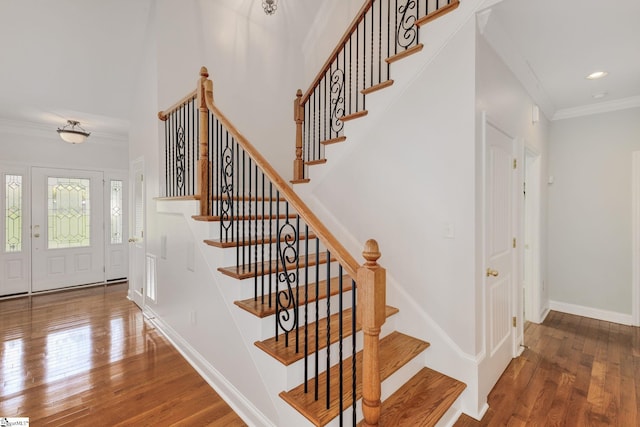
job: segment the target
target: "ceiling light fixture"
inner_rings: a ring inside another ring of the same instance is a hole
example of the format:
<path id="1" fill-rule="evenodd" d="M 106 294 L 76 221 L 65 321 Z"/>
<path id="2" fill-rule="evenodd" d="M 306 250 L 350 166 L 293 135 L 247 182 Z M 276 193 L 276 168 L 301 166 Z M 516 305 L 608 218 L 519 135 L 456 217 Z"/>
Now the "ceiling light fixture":
<path id="1" fill-rule="evenodd" d="M 596 71 L 586 76 L 586 79 L 593 80 L 599 79 L 604 77 L 608 75 L 608 72 L 604 71 Z"/>
<path id="2" fill-rule="evenodd" d="M 272 15 L 276 12 L 277 8 L 277 0 L 262 0 L 262 4 L 264 11 L 267 15 Z"/>
<path id="3" fill-rule="evenodd" d="M 89 136 L 91 132 L 88 132 L 81 127 L 78 121 L 71 120 L 67 120 L 67 124 L 61 128 L 58 128 L 57 131 L 61 138 L 65 141 L 72 144 L 77 144 L 84 143 Z"/>

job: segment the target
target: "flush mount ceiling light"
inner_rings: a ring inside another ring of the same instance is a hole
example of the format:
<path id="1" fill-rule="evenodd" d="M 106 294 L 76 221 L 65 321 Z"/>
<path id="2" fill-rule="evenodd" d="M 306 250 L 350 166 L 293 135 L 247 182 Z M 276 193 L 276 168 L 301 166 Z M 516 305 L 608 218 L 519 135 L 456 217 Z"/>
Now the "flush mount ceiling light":
<path id="1" fill-rule="evenodd" d="M 604 77 L 608 75 L 608 72 L 604 71 L 596 71 L 586 76 L 586 79 L 593 80 L 599 79 Z"/>
<path id="2" fill-rule="evenodd" d="M 272 15 L 276 12 L 277 8 L 277 0 L 262 0 L 262 4 L 264 11 L 267 15 Z"/>
<path id="3" fill-rule="evenodd" d="M 77 144 L 84 143 L 90 134 L 90 133 L 83 129 L 78 121 L 71 120 L 67 120 L 67 124 L 62 128 L 58 128 L 57 131 L 61 138 L 65 141 L 72 144 Z"/>

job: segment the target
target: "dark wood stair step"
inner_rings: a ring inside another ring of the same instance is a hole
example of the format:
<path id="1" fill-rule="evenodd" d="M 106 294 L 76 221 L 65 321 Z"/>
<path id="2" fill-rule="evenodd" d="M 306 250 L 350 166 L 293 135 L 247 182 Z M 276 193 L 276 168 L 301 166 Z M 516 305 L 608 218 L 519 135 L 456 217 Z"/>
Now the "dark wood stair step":
<path id="1" fill-rule="evenodd" d="M 233 217 L 229 217 L 229 220 L 236 221 L 263 220 L 290 219 L 295 219 L 297 216 L 297 214 L 291 214 L 287 215 L 283 214 L 277 215 L 234 215 Z M 222 216 L 207 216 L 195 215 L 191 217 L 197 221 L 214 222 L 218 222 L 222 220 Z"/>
<path id="2" fill-rule="evenodd" d="M 280 396 L 297 410 L 316 426 L 324 426 L 340 413 L 338 392 L 340 376 L 339 365 L 331 367 L 329 374 L 329 380 L 331 395 L 329 410 L 326 405 L 326 394 L 327 372 L 321 373 L 318 378 L 318 400 L 315 400 L 315 378 L 307 381 L 309 393 L 304 393 L 304 383 L 289 391 L 280 393 Z M 380 377 L 383 381 L 427 348 L 430 345 L 426 342 L 398 332 L 394 332 L 380 340 L 379 354 L 380 358 Z M 342 378 L 344 386 L 343 406 L 342 410 L 349 408 L 353 404 L 352 383 L 352 358 L 350 357 L 343 362 Z M 357 352 L 356 357 L 356 401 L 362 397 L 362 352 Z"/>
<path id="3" fill-rule="evenodd" d="M 238 266 L 224 267 L 219 268 L 218 271 L 228 276 L 241 280 L 254 277 L 257 271 L 258 276 L 260 276 L 275 273 L 277 264 L 279 265 L 278 269 L 279 273 L 283 271 L 282 264 L 274 260 L 270 261 L 246 264 Z M 299 267 L 302 268 L 306 266 L 316 266 L 316 258 L 315 254 L 308 257 L 302 256 L 299 257 Z M 326 252 L 321 252 L 318 257 L 318 265 L 326 264 L 328 260 Z M 295 270 L 297 264 L 293 263 L 294 264 L 287 264 L 287 270 L 290 271 Z M 332 255 L 329 261 L 333 262 L 337 260 Z"/>
<path id="4" fill-rule="evenodd" d="M 239 307 L 260 318 L 263 318 L 275 314 L 275 299 L 276 293 L 274 292 L 263 299 L 259 297 L 257 299 L 251 298 L 233 302 Z M 327 280 L 319 281 L 317 292 L 315 283 L 308 284 L 309 296 L 308 298 L 304 285 L 299 285 L 299 298 L 300 304 L 310 303 L 327 298 Z M 330 296 L 339 294 L 339 277 L 330 278 Z M 345 292 L 352 290 L 352 281 L 349 276 L 344 274 L 342 290 Z"/>
<path id="5" fill-rule="evenodd" d="M 277 339 L 273 337 L 263 341 L 256 342 L 255 345 L 285 365 L 289 365 L 304 358 L 304 324 L 299 328 L 299 347 L 296 353 L 296 335 L 295 331 L 289 333 L 289 342 L 287 347 L 284 333 L 280 334 Z M 318 349 L 320 350 L 327 347 L 327 318 L 319 319 L 318 336 Z M 348 309 L 343 311 L 343 339 L 351 335 L 352 327 L 352 310 Z M 329 327 L 331 331 L 335 331 L 330 335 L 330 344 L 336 343 L 339 339 L 338 331 L 339 321 L 339 314 L 331 314 Z M 310 354 L 316 351 L 315 340 L 316 342 L 315 322 L 308 324 L 308 335 L 307 339 L 308 351 Z M 385 316 L 389 317 L 398 312 L 398 309 L 390 306 L 386 306 Z M 358 322 L 356 325 L 356 332 L 361 330 L 361 326 Z"/>
<path id="6" fill-rule="evenodd" d="M 248 239 L 239 242 L 239 246 L 260 245 L 274 243 L 277 241 L 277 236 L 268 236 L 266 237 L 255 237 Z M 220 248 L 225 248 L 234 247 L 237 245 L 236 241 L 224 241 L 221 239 L 208 239 L 203 241 L 208 245 Z M 298 238 L 300 240 L 315 239 L 316 235 L 311 233 L 308 235 L 299 235 Z M 285 241 L 285 236 L 281 235 L 280 241 Z"/>
<path id="7" fill-rule="evenodd" d="M 463 383 L 426 367 L 421 370 L 398 390 L 382 403 L 379 426 L 404 426 L 408 427 L 419 426 L 429 427 L 435 425 L 460 395 L 467 386 Z"/>

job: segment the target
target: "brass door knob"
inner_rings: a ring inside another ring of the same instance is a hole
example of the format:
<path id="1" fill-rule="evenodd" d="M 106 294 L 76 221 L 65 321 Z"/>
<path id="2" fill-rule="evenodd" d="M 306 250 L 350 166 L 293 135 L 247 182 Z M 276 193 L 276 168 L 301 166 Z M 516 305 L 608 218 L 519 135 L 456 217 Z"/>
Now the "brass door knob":
<path id="1" fill-rule="evenodd" d="M 500 273 L 496 270 L 490 269 L 492 268 L 487 268 L 486 275 L 487 277 L 494 276 L 492 277 L 497 277 L 499 274 Z"/>
<path id="2" fill-rule="evenodd" d="M 138 241 L 138 239 L 134 237 L 130 238 L 128 240 L 129 243 L 134 243 Z"/>

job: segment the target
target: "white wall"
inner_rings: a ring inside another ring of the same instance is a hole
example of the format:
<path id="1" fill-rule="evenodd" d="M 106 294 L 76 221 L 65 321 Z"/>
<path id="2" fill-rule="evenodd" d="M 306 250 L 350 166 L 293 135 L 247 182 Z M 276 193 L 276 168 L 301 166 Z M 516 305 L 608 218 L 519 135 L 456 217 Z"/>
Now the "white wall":
<path id="1" fill-rule="evenodd" d="M 0 149 L 2 161 L 19 163 L 29 165 L 81 169 L 104 170 L 108 169 L 119 170 L 124 170 L 128 169 L 126 140 L 91 135 L 85 144 L 68 144 L 60 139 L 55 128 L 49 130 L 43 129 L 39 126 L 35 128 L 26 127 L 23 123 L 3 122 L 0 125 Z"/>
<path id="2" fill-rule="evenodd" d="M 549 188 L 549 251 L 548 255 L 550 298 L 555 302 L 627 315 L 631 315 L 631 162 L 632 152 L 640 149 L 640 108 L 554 121 L 551 128 L 550 159 L 550 172 L 554 182 Z"/>
<path id="3" fill-rule="evenodd" d="M 478 116 L 485 110 L 489 119 L 503 130 L 516 139 L 522 148 L 526 149 L 540 156 L 540 180 L 537 184 L 540 190 L 540 205 L 537 213 L 540 220 L 538 241 L 539 245 L 538 249 L 541 256 L 540 275 L 535 286 L 539 292 L 535 297 L 539 302 L 539 312 L 533 316 L 537 321 L 548 306 L 548 287 L 546 281 L 547 272 L 546 259 L 546 252 L 547 244 L 546 237 L 548 204 L 547 199 L 547 185 L 549 149 L 548 151 L 550 122 L 540 109 L 539 122 L 533 124 L 532 113 L 535 103 L 515 76 L 489 44 L 484 37 L 479 36 L 477 46 L 477 112 Z M 523 218 L 524 212 L 521 213 L 519 227 L 523 226 Z M 525 164 L 525 158 L 520 158 L 521 169 Z M 521 228 L 520 233 L 521 239 L 524 243 L 523 234 Z M 520 271 L 520 280 L 524 275 Z M 530 188 L 535 183 L 529 183 Z M 480 176 L 477 182 L 481 182 Z"/>

